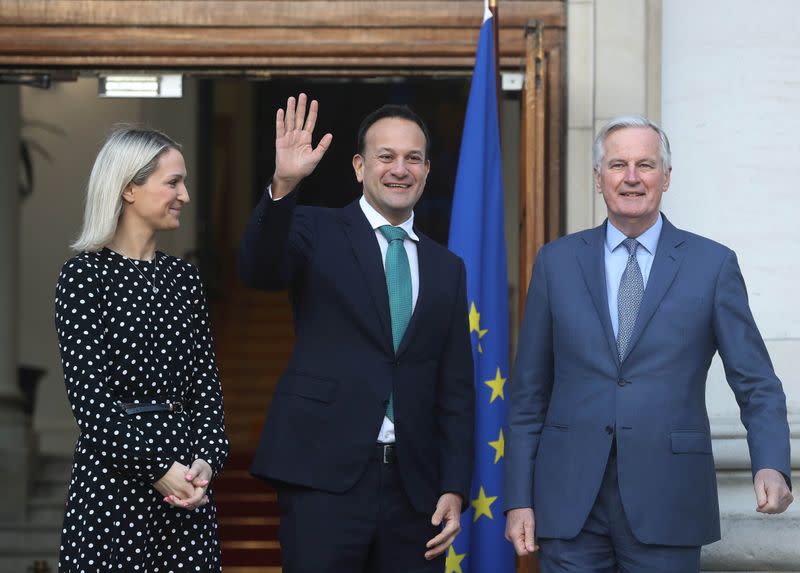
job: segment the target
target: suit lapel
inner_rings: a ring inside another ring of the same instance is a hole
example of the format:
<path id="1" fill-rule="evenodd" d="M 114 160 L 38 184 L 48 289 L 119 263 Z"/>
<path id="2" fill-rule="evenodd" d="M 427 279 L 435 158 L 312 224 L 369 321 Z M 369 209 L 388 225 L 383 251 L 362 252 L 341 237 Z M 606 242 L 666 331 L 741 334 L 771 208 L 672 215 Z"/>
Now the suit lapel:
<path id="1" fill-rule="evenodd" d="M 627 350 L 625 358 L 632 352 L 643 332 L 675 278 L 683 258 L 683 254 L 679 248 L 684 242 L 683 233 L 677 229 L 663 216 L 663 225 L 657 248 L 635 325 Z"/>
<path id="2" fill-rule="evenodd" d="M 356 259 L 363 273 L 364 281 L 370 294 L 373 305 L 379 322 L 381 343 L 393 352 L 389 305 L 385 274 L 380 249 L 374 231 L 364 215 L 357 200 L 343 209 L 343 218 L 345 225 L 345 231 Z"/>
<path id="3" fill-rule="evenodd" d="M 609 313 L 605 271 L 605 259 L 604 248 L 606 229 L 605 224 L 585 232 L 581 237 L 583 243 L 580 247 L 577 255 L 586 286 L 590 293 L 597 313 L 602 325 L 610 350 L 614 357 L 618 360 L 617 344 L 614 335 Z"/>

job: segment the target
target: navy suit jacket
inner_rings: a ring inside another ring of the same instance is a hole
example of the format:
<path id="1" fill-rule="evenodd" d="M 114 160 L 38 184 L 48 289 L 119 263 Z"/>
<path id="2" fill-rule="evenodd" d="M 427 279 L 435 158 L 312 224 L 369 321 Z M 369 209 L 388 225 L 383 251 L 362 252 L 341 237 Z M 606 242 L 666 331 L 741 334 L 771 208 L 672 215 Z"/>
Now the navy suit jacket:
<path id="1" fill-rule="evenodd" d="M 712 241 L 676 228 L 665 219 L 657 249 L 627 354 L 620 363 L 608 309 L 604 259 L 605 224 L 552 242 L 538 253 L 528 293 L 509 403 L 505 469 L 505 509 L 532 507 L 535 511 L 537 536 L 569 539 L 579 534 L 600 488 L 612 440 L 616 434 L 619 489 L 626 514 L 635 537 L 644 544 L 703 545 L 721 538 L 715 468 L 705 398 L 707 373 L 714 354 L 719 351 L 746 428 L 753 472 L 769 467 L 790 475 L 789 435 L 784 394 L 749 308 L 745 286 L 734 252 Z"/>
<path id="2" fill-rule="evenodd" d="M 469 335 L 464 264 L 461 259 L 422 234 L 418 233 L 419 294 L 413 315 L 396 354 L 393 347 L 386 280 L 377 239 L 357 201 L 340 210 L 295 206 L 296 191 L 275 203 L 265 194 L 252 216 L 241 245 L 240 274 L 247 286 L 270 290 L 288 289 L 294 313 L 296 341 L 294 352 L 274 394 L 251 470 L 257 477 L 334 492 L 344 492 L 356 483 L 373 455 L 389 396 L 393 391 L 397 459 L 404 488 L 416 510 L 431 514 L 441 493 L 454 492 L 468 500 L 473 460 L 474 402 L 473 367 Z"/>

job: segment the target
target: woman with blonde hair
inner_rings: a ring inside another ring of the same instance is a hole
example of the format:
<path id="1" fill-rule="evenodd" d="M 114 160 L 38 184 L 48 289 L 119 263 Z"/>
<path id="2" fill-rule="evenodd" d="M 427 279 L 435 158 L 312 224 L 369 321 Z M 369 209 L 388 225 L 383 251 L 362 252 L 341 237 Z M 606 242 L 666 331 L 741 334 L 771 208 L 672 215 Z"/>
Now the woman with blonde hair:
<path id="1" fill-rule="evenodd" d="M 55 317 L 67 394 L 81 432 L 76 445 L 60 547 L 59 572 L 136 571 L 155 573 L 171 571 L 221 572 L 216 513 L 210 484 L 228 457 L 228 441 L 224 432 L 222 396 L 204 292 L 198 272 L 191 264 L 156 250 L 156 233 L 179 228 L 181 210 L 189 201 L 184 160 L 179 145 L 158 131 L 122 127 L 111 134 L 98 154 L 89 179 L 82 233 L 72 246 L 79 253 L 64 264 L 56 289 Z"/>

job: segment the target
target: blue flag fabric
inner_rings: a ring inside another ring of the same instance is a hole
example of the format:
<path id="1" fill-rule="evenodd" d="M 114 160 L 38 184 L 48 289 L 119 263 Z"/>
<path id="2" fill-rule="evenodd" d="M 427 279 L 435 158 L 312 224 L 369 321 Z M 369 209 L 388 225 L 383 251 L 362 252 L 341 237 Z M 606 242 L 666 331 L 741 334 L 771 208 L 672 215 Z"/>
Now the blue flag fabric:
<path id="1" fill-rule="evenodd" d="M 450 228 L 449 249 L 464 259 L 467 271 L 467 289 L 475 374 L 476 406 L 475 465 L 469 510 L 461 516 L 462 531 L 447 554 L 446 573 L 513 573 L 515 565 L 512 546 L 504 538 L 505 519 L 502 512 L 502 499 L 504 440 L 502 430 L 506 416 L 505 387 L 508 377 L 508 296 L 502 170 L 501 165 L 493 33 L 491 13 L 487 11 L 480 33 L 461 144 Z"/>

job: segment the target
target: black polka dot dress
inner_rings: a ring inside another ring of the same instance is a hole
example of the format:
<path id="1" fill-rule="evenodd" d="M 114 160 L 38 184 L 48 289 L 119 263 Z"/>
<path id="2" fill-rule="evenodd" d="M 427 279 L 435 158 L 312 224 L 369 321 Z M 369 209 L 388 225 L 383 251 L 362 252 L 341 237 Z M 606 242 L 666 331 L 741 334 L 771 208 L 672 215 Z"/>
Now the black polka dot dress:
<path id="1" fill-rule="evenodd" d="M 223 404 L 206 303 L 199 275 L 193 265 L 158 252 L 154 261 L 135 261 L 105 248 L 97 253 L 81 253 L 65 263 L 56 286 L 55 318 L 68 398 L 80 429 L 66 507 L 59 559 L 60 572 L 221 572 L 216 515 L 212 487 L 208 491 L 210 503 L 192 511 L 170 507 L 151 485 L 163 476 L 175 460 L 187 466 L 199 458 L 208 461 L 216 477 L 228 456 L 228 441 L 224 433 Z M 127 415 L 119 403 L 163 403 L 180 400 L 184 412 L 161 411 Z"/>

